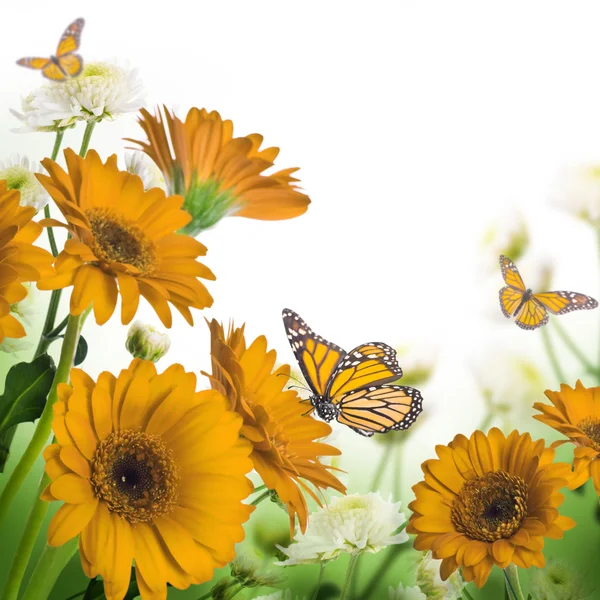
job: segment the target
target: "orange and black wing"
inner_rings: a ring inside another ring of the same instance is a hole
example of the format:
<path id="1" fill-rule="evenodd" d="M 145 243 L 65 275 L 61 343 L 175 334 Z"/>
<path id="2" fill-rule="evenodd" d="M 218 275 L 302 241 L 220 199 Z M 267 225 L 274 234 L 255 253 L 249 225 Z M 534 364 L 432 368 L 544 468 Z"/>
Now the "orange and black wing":
<path id="1" fill-rule="evenodd" d="M 514 316 L 517 309 L 520 305 L 524 296 L 524 292 L 511 286 L 502 287 L 499 292 L 500 306 L 503 313 L 508 319 Z"/>
<path id="2" fill-rule="evenodd" d="M 360 434 L 369 437 L 376 433 L 386 433 L 393 430 L 404 430 L 411 426 L 422 411 L 422 397 L 419 390 L 406 386 L 391 385 L 387 386 L 373 386 L 344 394 L 337 404 L 339 410 L 337 421 L 350 427 Z"/>
<path id="3" fill-rule="evenodd" d="M 527 289 L 522 279 L 516 266 L 508 257 L 501 255 L 500 258 L 500 265 L 503 278 L 507 285 L 523 292 Z"/>
<path id="4" fill-rule="evenodd" d="M 598 303 L 594 298 L 580 293 L 565 291 L 553 291 L 545 293 L 535 294 L 532 297 L 545 307 L 545 309 L 556 315 L 560 315 L 577 310 L 589 310 L 597 307 Z"/>
<path id="5" fill-rule="evenodd" d="M 315 334 L 312 330 L 298 314 L 289 309 L 284 309 L 282 313 L 285 330 L 296 359 L 307 382 L 314 394 L 321 396 L 325 394 L 331 376 L 339 362 L 346 354 L 345 350 Z"/>
<path id="6" fill-rule="evenodd" d="M 17 63 L 18 65 L 37 70 L 41 70 L 47 67 L 52 64 L 51 58 L 31 57 L 26 57 L 18 60 Z"/>
<path id="7" fill-rule="evenodd" d="M 402 377 L 402 370 L 398 364 L 396 357 L 396 351 L 388 345 L 377 342 L 372 342 L 358 346 L 341 359 L 335 371 L 326 390 L 326 395 L 335 404 L 339 401 L 339 397 L 346 393 L 370 386 L 388 383 L 398 380 Z"/>
<path id="8" fill-rule="evenodd" d="M 533 297 L 526 301 L 518 312 L 515 321 L 520 328 L 527 330 L 533 330 L 547 324 L 549 316 L 544 306 Z"/>
<path id="9" fill-rule="evenodd" d="M 79 48 L 80 44 L 81 33 L 85 23 L 84 18 L 78 18 L 67 27 L 63 33 L 58 44 L 56 53 L 56 57 L 60 58 L 66 55 L 74 52 Z"/>
<path id="10" fill-rule="evenodd" d="M 74 77 L 78 76 L 81 72 L 83 68 L 83 60 L 81 56 L 77 54 L 69 54 L 62 57 L 57 58 L 60 68 L 65 75 L 69 77 Z M 42 72 L 46 75 L 45 71 Z"/>

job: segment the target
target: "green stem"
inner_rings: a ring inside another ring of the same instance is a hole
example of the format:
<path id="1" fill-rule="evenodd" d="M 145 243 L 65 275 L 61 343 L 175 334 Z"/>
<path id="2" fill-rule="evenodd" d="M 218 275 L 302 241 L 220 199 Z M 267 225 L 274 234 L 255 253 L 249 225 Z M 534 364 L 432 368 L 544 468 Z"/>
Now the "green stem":
<path id="1" fill-rule="evenodd" d="M 382 455 L 379 463 L 376 470 L 369 490 L 377 491 L 389 460 L 393 447 L 393 443 L 387 443 L 385 450 Z"/>
<path id="2" fill-rule="evenodd" d="M 64 134 L 64 129 L 61 129 L 56 132 L 56 134 L 54 146 L 52 151 L 51 160 L 56 161 L 62 142 Z M 54 234 L 53 229 L 50 227 L 47 228 L 47 233 L 51 250 L 54 257 L 58 256 L 58 251 Z M 48 203 L 44 208 L 44 216 L 47 218 L 51 218 L 50 207 Z"/>
<path id="3" fill-rule="evenodd" d="M 362 600 L 368 600 L 375 592 L 378 584 L 383 576 L 388 572 L 389 568 L 400 554 L 408 549 L 406 544 L 398 544 L 388 548 L 387 550 L 387 554 L 384 559 L 380 564 L 377 571 L 373 574 L 363 589 L 362 594 L 358 597 Z"/>
<path id="4" fill-rule="evenodd" d="M 466 598 L 468 600 L 474 600 L 472 596 L 465 587 L 464 589 L 463 587 L 462 593 Z"/>
<path id="5" fill-rule="evenodd" d="M 510 564 L 504 571 L 505 578 L 506 582 L 506 588 L 509 593 L 509 597 L 513 598 L 515 600 L 525 600 L 520 584 L 519 580 L 518 569 L 516 565 Z"/>
<path id="6" fill-rule="evenodd" d="M 48 334 L 48 338 L 49 336 L 51 342 L 53 341 L 60 335 L 67 325 L 69 316 L 68 314 L 55 328 Z"/>
<path id="7" fill-rule="evenodd" d="M 88 149 L 92 134 L 96 125 L 96 121 L 92 121 L 87 123 L 84 133 L 79 153 L 81 157 L 85 158 Z"/>
<path id="8" fill-rule="evenodd" d="M 34 357 L 37 357 L 46 352 L 52 341 L 51 335 L 50 334 L 54 328 L 54 325 L 59 305 L 62 289 L 52 290 L 45 321 L 37 348 Z"/>
<path id="9" fill-rule="evenodd" d="M 347 570 L 344 585 L 340 596 L 340 600 L 345 600 L 349 591 L 350 585 L 352 578 L 353 573 L 360 554 L 351 555 L 349 564 Z"/>
<path id="10" fill-rule="evenodd" d="M 270 495 L 270 490 L 268 490 L 256 498 L 251 502 L 251 505 L 256 506 L 265 499 L 269 497 Z"/>
<path id="11" fill-rule="evenodd" d="M 393 487 L 393 491 L 394 497 L 396 501 L 400 500 L 402 493 L 402 482 L 401 478 L 402 464 L 402 454 L 404 442 L 401 439 L 395 446 L 394 466 Z"/>
<path id="12" fill-rule="evenodd" d="M 78 536 L 59 547 L 52 547 L 46 544 L 31 576 L 21 600 L 36 600 L 40 598 L 48 598 L 59 576 L 70 560 L 76 552 L 78 547 Z M 39 500 L 37 502 L 47 504 L 49 503 Z M 44 483 L 44 477 L 41 482 Z"/>
<path id="13" fill-rule="evenodd" d="M 560 324 L 558 319 L 553 320 L 553 325 L 556 331 L 567 347 L 581 363 L 584 368 L 590 373 L 594 374 L 598 374 L 598 370 L 577 346 L 567 333 L 563 326 Z"/>
<path id="14" fill-rule="evenodd" d="M 10 507 L 25 480 L 48 441 L 52 432 L 53 406 L 58 399 L 57 388 L 60 383 L 66 383 L 68 380 L 81 330 L 87 311 L 81 315 L 77 316 L 70 316 L 62 346 L 58 365 L 47 401 L 32 438 L 7 482 L 5 487 L 0 497 L 0 528 L 7 515 Z M 27 529 L 24 534 L 28 539 L 32 547 L 38 532 Z M 27 560 L 29 556 L 16 555 L 15 561 Z M 15 582 L 9 581 L 10 586 L 14 586 Z M 23 565 L 23 572 L 26 565 Z"/>
<path id="15" fill-rule="evenodd" d="M 326 565 L 327 564 L 322 562 L 321 564 L 320 562 L 320 568 L 315 588 L 312 598 L 312 600 L 317 600 L 319 591 L 320 589 L 324 571 Z"/>
<path id="16" fill-rule="evenodd" d="M 555 353 L 550 337 L 550 335 L 546 327 L 541 327 L 541 334 L 544 346 L 553 369 L 555 375 L 559 383 L 562 383 L 566 381 L 565 376 L 561 368 Z"/>

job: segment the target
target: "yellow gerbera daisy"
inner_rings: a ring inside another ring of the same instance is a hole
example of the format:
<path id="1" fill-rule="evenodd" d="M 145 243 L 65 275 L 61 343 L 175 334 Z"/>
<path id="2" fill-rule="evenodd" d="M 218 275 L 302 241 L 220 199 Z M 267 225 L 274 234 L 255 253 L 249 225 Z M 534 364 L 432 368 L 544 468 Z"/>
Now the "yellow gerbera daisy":
<path id="1" fill-rule="evenodd" d="M 533 407 L 543 413 L 533 417 L 566 435 L 569 439 L 555 442 L 551 446 L 556 447 L 570 441 L 575 445 L 574 454 L 574 471 L 570 486 L 573 489 L 582 485 L 591 477 L 596 491 L 600 496 L 600 387 L 587 388 L 578 380 L 574 389 L 562 383 L 559 392 L 545 391 L 546 395 L 554 406 L 538 402 Z"/>
<path id="2" fill-rule="evenodd" d="M 136 359 L 116 377 L 107 372 L 101 373 L 96 382 L 79 368 L 71 371 L 71 385 L 61 384 L 58 389 L 59 400 L 55 403 L 53 428 L 57 441 L 45 449 L 46 471 L 52 480 L 43 493 L 42 499 L 64 501 L 49 525 L 48 543 L 58 547 L 79 534 L 79 548 L 84 571 L 89 578 L 102 574 L 107 600 L 120 600 L 128 588 L 133 560 L 142 599 L 165 599 L 167 581 L 179 589 L 210 580 L 214 569 L 225 565 L 235 557 L 234 544 L 244 539 L 243 524 L 254 508 L 241 503 L 253 489 L 245 475 L 253 468 L 248 456 L 252 445 L 238 437 L 242 419 L 227 408 L 227 400 L 214 390 L 196 392 L 196 376 L 175 364 L 159 375 L 152 362 Z"/>
<path id="3" fill-rule="evenodd" d="M 49 158 L 42 161 L 50 176 L 38 175 L 40 181 L 52 197 L 67 220 L 67 225 L 46 218 L 42 223 L 66 227 L 71 235 L 56 262 L 57 275 L 40 280 L 38 288 L 49 290 L 73 286 L 70 304 L 70 314 L 79 315 L 92 303 L 97 323 L 104 324 L 113 315 L 119 291 L 122 299 L 121 316 L 123 325 L 129 323 L 135 316 L 141 294 L 151 304 L 166 327 L 171 327 L 172 319 L 169 303 L 176 307 L 189 323 L 194 324 L 190 308 L 202 309 L 212 305 L 213 299 L 198 278 L 215 279 L 211 271 L 195 259 L 206 254 L 206 247 L 191 237 L 174 232 L 189 222 L 190 217 L 181 207 L 183 201 L 180 196 L 165 197 L 165 192 L 156 187 L 146 191 L 139 176 L 118 170 L 116 154 L 103 163 L 95 151 L 90 151 L 83 159 L 68 148 L 64 153 L 69 173 Z"/>
<path id="4" fill-rule="evenodd" d="M 545 447 L 543 440 L 532 441 L 530 435 L 513 431 L 507 438 L 498 428 L 492 428 L 487 435 L 478 430 L 468 438 L 458 434 L 448 446 L 436 446 L 438 458 L 423 462 L 424 480 L 413 487 L 416 498 L 408 507 L 413 511 L 406 531 L 417 535 L 413 546 L 418 550 L 432 550 L 433 558 L 442 559 L 440 574 L 445 581 L 459 566 L 466 581 L 473 581 L 480 588 L 486 583 L 493 564 L 505 569 L 512 563 L 521 568 L 543 567 L 545 563 L 543 554 L 544 538 L 561 539 L 564 532 L 576 525 L 572 519 L 560 515 L 557 509 L 565 498 L 558 490 L 567 485 L 571 467 L 564 463 L 553 463 L 554 449 Z"/>
<path id="5" fill-rule="evenodd" d="M 27 335 L 22 325 L 11 313 L 11 305 L 22 301 L 27 295 L 27 289 L 21 282 L 38 281 L 41 276 L 51 275 L 54 271 L 52 267 L 54 259 L 50 253 L 43 249 L 32 245 L 43 230 L 42 226 L 32 220 L 36 213 L 36 208 L 20 206 L 20 193 L 15 190 L 9 190 L 5 180 L 0 180 L 0 343 L 6 338 L 21 338 Z"/>
<path id="6" fill-rule="evenodd" d="M 222 326 L 214 320 L 209 325 L 211 332 L 212 373 L 209 377 L 213 388 L 228 396 L 231 408 L 243 417 L 242 435 L 252 442 L 253 448 L 251 455 L 254 467 L 268 488 L 276 491 L 282 502 L 287 505 L 293 534 L 296 513 L 303 533 L 307 527 L 308 509 L 301 487 L 321 505 L 318 497 L 304 482 L 312 483 L 317 490 L 329 488 L 345 493 L 346 487 L 328 471 L 332 468 L 321 464 L 319 456 L 333 456 L 341 454 L 337 448 L 318 441 L 331 433 L 331 426 L 308 415 L 294 390 L 283 390 L 289 380 L 290 366 L 283 365 L 273 371 L 277 352 L 267 350 L 267 342 L 264 336 L 257 337 L 247 349 L 243 328 L 231 327 L 226 337 Z"/>
<path id="7" fill-rule="evenodd" d="M 195 108 L 189 111 L 184 122 L 164 108 L 164 119 L 158 110 L 154 116 L 142 108 L 139 121 L 147 136 L 148 142 L 129 139 L 136 144 L 160 167 L 171 193 L 182 194 L 185 198 L 184 208 L 192 214 L 194 220 L 183 230 L 193 235 L 212 226 L 227 214 L 263 220 L 289 219 L 305 213 L 311 200 L 298 190 L 295 184 L 298 180 L 291 175 L 299 169 L 291 168 L 268 174 L 263 173 L 273 165 L 280 149 L 273 147 L 260 149 L 264 137 L 256 133 L 234 139 L 232 122 L 221 118 L 218 112 Z"/>

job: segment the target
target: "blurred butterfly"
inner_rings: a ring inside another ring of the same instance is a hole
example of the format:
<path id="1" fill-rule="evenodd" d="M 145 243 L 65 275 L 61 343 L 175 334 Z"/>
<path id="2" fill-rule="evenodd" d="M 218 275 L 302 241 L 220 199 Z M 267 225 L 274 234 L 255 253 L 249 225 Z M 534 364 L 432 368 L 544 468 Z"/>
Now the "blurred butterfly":
<path id="1" fill-rule="evenodd" d="M 507 318 L 515 317 L 516 324 L 523 329 L 532 330 L 547 324 L 549 317 L 548 312 L 558 315 L 564 314 L 575 310 L 587 310 L 596 308 L 599 304 L 596 300 L 586 295 L 574 292 L 564 291 L 554 291 L 536 294 L 526 287 L 514 263 L 508 258 L 500 255 L 500 263 L 502 275 L 506 284 L 499 292 L 500 305 L 503 313 Z"/>
<path id="2" fill-rule="evenodd" d="M 81 56 L 73 53 L 79 48 L 81 32 L 85 23 L 84 18 L 79 18 L 69 25 L 61 37 L 57 48 L 56 55 L 49 58 L 32 57 L 20 58 L 16 64 L 33 69 L 41 70 L 43 75 L 47 78 L 55 81 L 63 81 L 70 77 L 75 77 L 80 74 L 83 68 L 83 60 Z"/>
<path id="3" fill-rule="evenodd" d="M 405 386 L 385 385 L 402 377 L 402 371 L 397 362 L 395 350 L 386 344 L 378 343 L 363 344 L 348 353 L 338 346 L 315 334 L 296 312 L 285 308 L 282 314 L 287 337 L 312 394 L 308 400 L 320 418 L 328 422 L 334 419 L 364 436 L 370 437 L 375 433 L 386 433 L 392 430 L 403 430 L 411 426 L 422 411 L 422 395 L 417 389 Z"/>

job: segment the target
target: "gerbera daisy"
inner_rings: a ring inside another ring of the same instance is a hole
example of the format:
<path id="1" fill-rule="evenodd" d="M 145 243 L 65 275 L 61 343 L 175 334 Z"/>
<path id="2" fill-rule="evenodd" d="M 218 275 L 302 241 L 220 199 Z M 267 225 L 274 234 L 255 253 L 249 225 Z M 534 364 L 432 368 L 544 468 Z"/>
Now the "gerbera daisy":
<path id="1" fill-rule="evenodd" d="M 289 379 L 290 368 L 285 364 L 274 370 L 276 351 L 267 351 L 267 342 L 264 336 L 257 337 L 247 349 L 243 328 L 231 327 L 226 337 L 222 326 L 214 320 L 209 325 L 211 332 L 212 373 L 209 377 L 213 388 L 228 396 L 231 408 L 243 417 L 242 435 L 252 442 L 253 450 L 250 456 L 256 470 L 268 488 L 276 491 L 282 502 L 287 505 L 290 518 L 290 526 L 292 534 L 297 513 L 302 533 L 307 529 L 308 509 L 301 488 L 307 492 L 321 505 L 319 498 L 304 482 L 312 483 L 317 489 L 332 488 L 345 494 L 345 486 L 329 472 L 330 467 L 320 464 L 319 456 L 340 455 L 339 450 L 318 440 L 332 433 L 330 426 L 307 415 L 295 391 L 284 389 Z"/>
<path id="2" fill-rule="evenodd" d="M 212 305 L 213 299 L 198 278 L 215 279 L 211 271 L 195 259 L 206 254 L 206 247 L 192 238 L 174 232 L 189 222 L 190 217 L 181 207 L 183 200 L 180 196 L 166 197 L 163 190 L 156 188 L 145 191 L 140 177 L 118 170 L 116 154 L 103 163 L 95 151 L 90 151 L 83 159 L 68 148 L 65 152 L 68 173 L 50 158 L 42 161 L 50 176 L 38 175 L 40 181 L 51 195 L 66 219 L 67 225 L 46 218 L 42 223 L 66 227 L 71 235 L 57 259 L 55 276 L 45 278 L 37 284 L 40 289 L 50 290 L 73 286 L 70 303 L 71 315 L 80 315 L 92 302 L 97 324 L 103 324 L 113 315 L 119 291 L 122 299 L 121 318 L 123 324 L 129 323 L 137 312 L 140 294 L 148 300 L 165 326 L 170 328 L 172 319 L 169 303 L 176 307 L 189 323 L 194 324 L 190 308 L 202 309 Z"/>
<path id="3" fill-rule="evenodd" d="M 263 173 L 273 166 L 280 149 L 274 147 L 260 149 L 264 137 L 258 134 L 251 134 L 244 137 L 233 138 L 233 123 L 229 120 L 223 120 L 218 112 L 192 107 L 184 122 L 164 108 L 164 119 L 158 110 L 154 116 L 142 108 L 139 121 L 149 141 L 128 140 L 137 144 L 161 169 L 171 194 L 182 194 L 185 198 L 184 208 L 192 214 L 193 220 L 183 230 L 193 235 L 212 226 L 225 216 L 232 215 L 263 220 L 279 220 L 292 218 L 305 213 L 311 200 L 299 190 L 295 184 L 298 180 L 291 175 L 299 169 L 291 168 L 268 174 Z"/>
<path id="4" fill-rule="evenodd" d="M 56 441 L 45 449 L 46 471 L 52 480 L 43 493 L 43 500 L 64 502 L 49 524 L 48 543 L 58 547 L 79 534 L 79 549 L 84 572 L 91 578 L 102 575 L 107 600 L 121 599 L 128 588 L 133 560 L 141 598 L 166 598 L 167 581 L 179 589 L 210 580 L 214 569 L 222 567 L 235 557 L 234 545 L 244 538 L 243 524 L 254 508 L 241 502 L 253 489 L 245 475 L 253 468 L 248 456 L 252 446 L 238 435 L 242 419 L 227 408 L 227 400 L 215 390 L 196 392 L 196 376 L 175 364 L 159 375 L 151 362 L 135 359 L 118 377 L 103 371 L 95 381 L 79 368 L 71 371 L 71 385 L 59 384 L 53 425 Z"/>
<path id="5" fill-rule="evenodd" d="M 37 281 L 43 276 L 49 276 L 54 272 L 52 266 L 54 259 L 50 253 L 33 245 L 43 229 L 38 223 L 31 221 L 37 211 L 33 206 L 20 206 L 20 193 L 16 190 L 9 190 L 5 180 L 0 180 L 0 343 L 6 338 L 23 338 L 26 334 L 23 324 L 11 313 L 11 306 L 22 301 L 29 293 L 23 282 Z"/>
<path id="6" fill-rule="evenodd" d="M 591 477 L 597 493 L 600 496 L 600 387 L 587 388 L 578 380 L 574 389 L 562 383 L 559 392 L 545 391 L 546 395 L 554 407 L 537 401 L 533 407 L 542 413 L 533 417 L 548 425 L 568 437 L 568 440 L 562 440 L 552 443 L 553 448 L 571 441 L 575 446 L 574 453 L 574 472 L 570 485 L 571 489 L 581 486 Z"/>
<path id="7" fill-rule="evenodd" d="M 528 433 L 520 434 L 514 430 L 507 438 L 498 428 L 492 428 L 487 435 L 478 430 L 468 438 L 458 434 L 448 446 L 436 446 L 438 458 L 423 462 L 424 480 L 413 487 L 416 498 L 408 507 L 413 511 L 406 531 L 417 535 L 413 546 L 418 550 L 432 550 L 433 559 L 442 559 L 440 574 L 444 581 L 460 566 L 465 580 L 474 582 L 480 588 L 484 585 L 494 564 L 504 569 L 511 564 L 524 568 L 532 566 L 543 567 L 545 563 L 543 554 L 544 538 L 561 539 L 563 532 L 575 526 L 573 519 L 560 515 L 557 509 L 565 498 L 558 490 L 567 485 L 571 467 L 564 463 L 553 463 L 554 449 L 545 447 L 543 440 L 533 441 Z"/>

